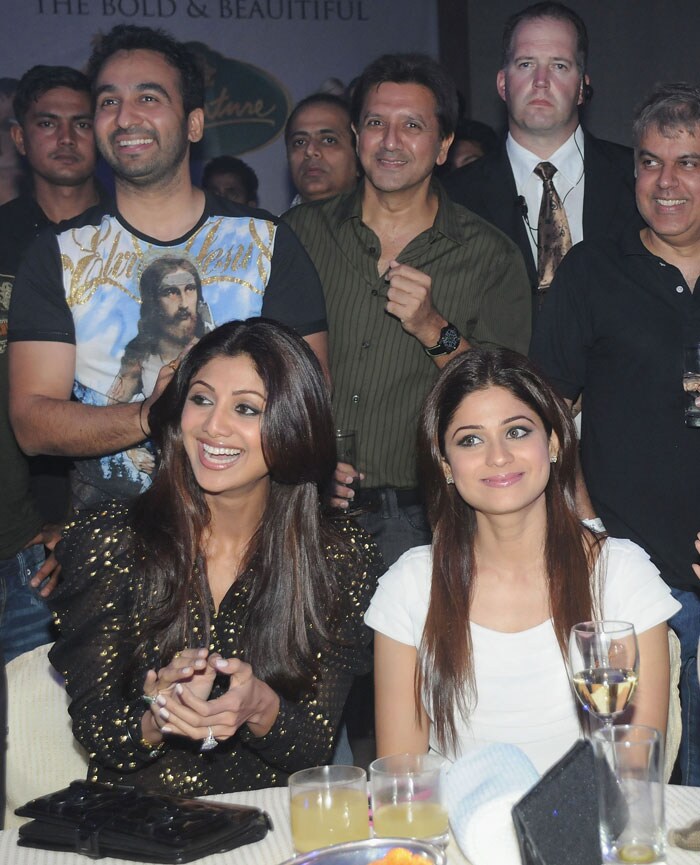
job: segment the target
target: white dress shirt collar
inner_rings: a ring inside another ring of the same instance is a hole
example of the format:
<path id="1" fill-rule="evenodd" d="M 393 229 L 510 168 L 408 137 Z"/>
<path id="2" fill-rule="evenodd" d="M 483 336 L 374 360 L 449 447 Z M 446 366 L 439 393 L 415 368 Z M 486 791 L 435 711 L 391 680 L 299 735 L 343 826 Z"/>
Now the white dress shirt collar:
<path id="1" fill-rule="evenodd" d="M 570 187 L 574 186 L 580 179 L 583 169 L 584 137 L 580 124 L 569 138 L 545 161 L 521 145 L 508 133 L 506 144 L 507 152 L 519 194 L 538 163 L 546 161 L 554 165 L 567 181 Z"/>
<path id="2" fill-rule="evenodd" d="M 573 243 L 579 242 L 583 237 L 584 165 L 584 137 L 580 124 L 571 136 L 546 160 L 534 154 L 515 141 L 509 132 L 506 142 L 506 148 L 516 186 L 517 194 L 525 200 L 524 214 L 533 256 L 537 261 L 537 247 L 536 230 L 542 192 L 542 180 L 533 172 L 536 165 L 545 160 L 556 166 L 557 172 L 553 178 L 554 185 L 563 202 L 571 233 Z"/>

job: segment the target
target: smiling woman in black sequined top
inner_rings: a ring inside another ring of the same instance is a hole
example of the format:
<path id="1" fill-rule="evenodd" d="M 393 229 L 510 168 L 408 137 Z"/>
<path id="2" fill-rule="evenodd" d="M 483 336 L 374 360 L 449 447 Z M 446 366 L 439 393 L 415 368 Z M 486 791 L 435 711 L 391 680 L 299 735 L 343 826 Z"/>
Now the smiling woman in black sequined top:
<path id="1" fill-rule="evenodd" d="M 52 598 L 61 634 L 50 656 L 66 680 L 75 735 L 91 754 L 90 778 L 198 795 L 284 784 L 288 773 L 327 761 L 352 677 L 368 668 L 369 633 L 362 620 L 382 564 L 372 540 L 351 522 L 325 519 L 319 498 L 335 467 L 335 446 L 328 391 L 311 350 L 289 329 L 260 319 L 229 323 L 206 335 L 187 355 L 148 418 L 160 455 L 160 467 L 152 487 L 130 505 L 116 504 L 79 516 L 57 551 L 63 567 L 63 582 Z"/>

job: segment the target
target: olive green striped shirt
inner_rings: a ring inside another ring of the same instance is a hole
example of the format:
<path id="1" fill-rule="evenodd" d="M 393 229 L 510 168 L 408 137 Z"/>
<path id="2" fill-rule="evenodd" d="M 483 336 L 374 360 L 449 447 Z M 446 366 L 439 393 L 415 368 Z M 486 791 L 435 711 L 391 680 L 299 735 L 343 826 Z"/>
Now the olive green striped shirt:
<path id="1" fill-rule="evenodd" d="M 362 184 L 355 192 L 292 208 L 283 217 L 300 239 L 314 263 L 323 285 L 327 307 L 336 427 L 357 430 L 358 468 L 367 474 L 363 486 L 409 488 L 417 486 L 415 462 L 416 425 L 420 404 L 440 372 L 415 338 L 404 331 L 398 319 L 386 313 L 387 285 L 377 268 L 380 251 L 379 239 L 361 220 Z M 434 225 L 411 241 L 397 259 L 431 276 L 433 305 L 471 344 L 485 346 L 504 346 L 526 353 L 530 340 L 531 292 L 522 256 L 516 246 L 493 226 L 448 199 L 439 183 L 433 184 L 440 202 Z"/>

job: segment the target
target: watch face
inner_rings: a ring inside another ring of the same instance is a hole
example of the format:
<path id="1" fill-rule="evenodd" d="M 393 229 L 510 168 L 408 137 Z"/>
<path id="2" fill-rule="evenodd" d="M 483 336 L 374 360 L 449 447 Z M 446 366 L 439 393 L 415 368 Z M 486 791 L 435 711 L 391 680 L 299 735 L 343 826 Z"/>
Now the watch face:
<path id="1" fill-rule="evenodd" d="M 460 334 L 456 327 L 452 325 L 448 325 L 442 329 L 440 339 L 440 344 L 448 353 L 453 351 L 458 347 L 460 340 Z"/>

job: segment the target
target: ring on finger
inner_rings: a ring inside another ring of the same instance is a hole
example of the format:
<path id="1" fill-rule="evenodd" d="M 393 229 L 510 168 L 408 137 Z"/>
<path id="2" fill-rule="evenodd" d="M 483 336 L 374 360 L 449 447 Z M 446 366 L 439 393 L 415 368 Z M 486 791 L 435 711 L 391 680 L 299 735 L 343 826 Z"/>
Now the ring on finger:
<path id="1" fill-rule="evenodd" d="M 148 695 L 144 693 L 142 694 L 140 699 L 147 705 L 150 706 L 157 702 L 157 696 Z"/>
<path id="2" fill-rule="evenodd" d="M 219 744 L 216 738 L 214 737 L 212 727 L 208 725 L 208 733 L 207 737 L 203 740 L 199 750 L 203 752 L 216 748 Z"/>

